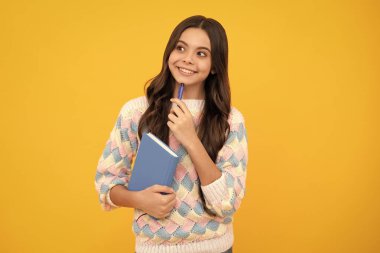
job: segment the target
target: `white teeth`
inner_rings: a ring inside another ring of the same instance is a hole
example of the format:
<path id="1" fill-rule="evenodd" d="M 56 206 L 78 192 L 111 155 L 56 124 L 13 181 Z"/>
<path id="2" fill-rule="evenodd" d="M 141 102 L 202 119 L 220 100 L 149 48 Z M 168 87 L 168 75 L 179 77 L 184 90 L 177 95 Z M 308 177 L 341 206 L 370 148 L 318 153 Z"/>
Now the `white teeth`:
<path id="1" fill-rule="evenodd" d="M 191 71 L 181 68 L 179 68 L 180 71 L 185 73 L 188 74 L 192 74 L 195 72 Z"/>

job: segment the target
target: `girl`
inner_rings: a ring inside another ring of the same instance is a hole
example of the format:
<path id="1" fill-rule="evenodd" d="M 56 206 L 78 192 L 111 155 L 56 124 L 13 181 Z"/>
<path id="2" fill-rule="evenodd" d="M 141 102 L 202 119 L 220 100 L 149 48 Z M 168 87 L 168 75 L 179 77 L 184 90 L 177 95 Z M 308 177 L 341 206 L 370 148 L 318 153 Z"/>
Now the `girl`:
<path id="1" fill-rule="evenodd" d="M 101 205 L 106 211 L 121 207 L 134 208 L 135 212 L 133 224 L 133 230 L 136 236 L 135 252 L 169 252 L 192 253 L 204 252 L 211 253 L 232 252 L 233 236 L 232 217 L 240 205 L 245 192 L 246 170 L 248 156 L 246 135 L 243 117 L 239 111 L 230 105 L 230 90 L 227 70 L 228 64 L 228 45 L 225 30 L 216 20 L 199 16 L 192 16 L 181 22 L 173 31 L 165 50 L 161 72 L 147 83 L 146 97 L 140 97 L 127 102 L 122 109 L 98 164 L 95 183 Z M 150 131 L 169 145 L 180 157 L 172 187 L 156 185 L 141 191 L 128 191 L 128 184 L 132 171 L 131 165 L 137 152 L 142 133 Z M 184 86 L 183 99 L 174 98 L 182 82 Z"/>

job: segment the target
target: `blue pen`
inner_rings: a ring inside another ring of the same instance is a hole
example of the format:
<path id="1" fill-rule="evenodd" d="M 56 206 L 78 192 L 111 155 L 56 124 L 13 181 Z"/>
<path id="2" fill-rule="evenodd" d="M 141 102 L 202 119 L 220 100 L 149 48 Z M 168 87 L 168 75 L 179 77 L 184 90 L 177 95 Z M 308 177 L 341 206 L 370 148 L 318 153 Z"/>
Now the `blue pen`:
<path id="1" fill-rule="evenodd" d="M 184 85 L 185 84 L 181 83 L 178 91 L 178 97 L 177 95 L 178 99 L 180 99 L 181 101 L 183 93 L 184 89 Z"/>

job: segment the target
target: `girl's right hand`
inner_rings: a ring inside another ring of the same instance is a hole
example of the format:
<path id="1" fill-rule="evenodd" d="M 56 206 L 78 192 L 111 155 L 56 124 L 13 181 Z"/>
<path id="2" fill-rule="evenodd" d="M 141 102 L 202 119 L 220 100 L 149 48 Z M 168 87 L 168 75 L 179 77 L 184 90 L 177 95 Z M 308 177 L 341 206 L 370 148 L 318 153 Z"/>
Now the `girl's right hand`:
<path id="1" fill-rule="evenodd" d="M 142 210 L 148 214 L 154 217 L 159 219 L 167 217 L 170 213 L 174 207 L 176 203 L 176 195 L 173 189 L 169 187 L 160 185 L 154 185 L 150 187 L 138 192 L 139 194 L 139 206 L 138 208 Z M 160 194 L 164 192 L 166 194 Z"/>

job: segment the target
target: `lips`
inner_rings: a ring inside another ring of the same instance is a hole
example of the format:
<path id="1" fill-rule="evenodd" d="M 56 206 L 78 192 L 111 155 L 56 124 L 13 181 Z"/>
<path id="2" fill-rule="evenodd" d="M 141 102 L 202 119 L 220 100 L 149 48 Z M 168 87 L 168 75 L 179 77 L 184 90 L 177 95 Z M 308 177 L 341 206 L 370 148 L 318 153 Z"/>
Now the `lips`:
<path id="1" fill-rule="evenodd" d="M 191 75 L 198 72 L 184 68 L 180 67 L 177 67 L 180 73 L 181 72 L 183 74 L 187 75 Z"/>

